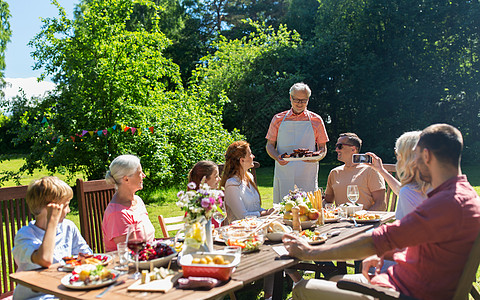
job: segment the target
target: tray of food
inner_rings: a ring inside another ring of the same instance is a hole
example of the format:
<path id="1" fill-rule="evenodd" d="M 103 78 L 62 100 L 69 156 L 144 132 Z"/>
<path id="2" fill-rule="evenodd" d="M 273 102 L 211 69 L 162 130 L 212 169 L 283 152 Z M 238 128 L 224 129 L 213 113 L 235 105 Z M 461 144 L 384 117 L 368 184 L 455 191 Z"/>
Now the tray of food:
<path id="1" fill-rule="evenodd" d="M 320 151 L 312 151 L 306 148 L 297 148 L 299 149 L 294 149 L 292 153 L 283 153 L 281 156 L 282 159 L 286 161 L 299 161 L 318 160 L 319 156 L 323 153 Z"/>

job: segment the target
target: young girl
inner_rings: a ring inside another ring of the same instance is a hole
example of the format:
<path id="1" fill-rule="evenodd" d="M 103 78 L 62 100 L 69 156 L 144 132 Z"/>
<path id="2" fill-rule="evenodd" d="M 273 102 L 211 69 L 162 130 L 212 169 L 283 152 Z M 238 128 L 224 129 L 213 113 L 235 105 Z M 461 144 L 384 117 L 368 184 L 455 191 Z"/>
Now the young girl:
<path id="1" fill-rule="evenodd" d="M 218 166 L 214 162 L 210 161 L 201 161 L 196 163 L 193 168 L 189 171 L 188 180 L 189 184 L 191 182 L 195 183 L 195 189 L 198 189 L 202 182 L 206 183 L 212 189 L 218 189 L 218 184 L 220 180 Z M 216 220 L 212 218 L 212 223 L 215 229 L 221 226 Z"/>
<path id="2" fill-rule="evenodd" d="M 44 177 L 29 184 L 27 191 L 26 200 L 27 204 L 35 219 L 18 231 L 15 237 L 13 252 L 14 259 L 18 267 L 17 271 L 24 271 L 36 269 L 42 267 L 48 267 L 53 264 L 62 261 L 62 257 L 77 255 L 83 253 L 91 254 L 92 251 L 73 222 L 64 218 L 70 212 L 69 203 L 73 196 L 73 191 L 67 184 L 56 177 Z M 53 299 L 54 296 L 35 292 L 28 288 L 18 284 L 13 294 L 14 299 L 28 299 L 34 297 L 44 299 Z"/>

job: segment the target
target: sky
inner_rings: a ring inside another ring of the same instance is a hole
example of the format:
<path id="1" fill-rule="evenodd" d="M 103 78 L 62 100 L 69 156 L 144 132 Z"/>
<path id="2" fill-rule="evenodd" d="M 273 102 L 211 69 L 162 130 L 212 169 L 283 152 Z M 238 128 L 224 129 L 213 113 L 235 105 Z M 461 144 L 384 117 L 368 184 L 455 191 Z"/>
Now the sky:
<path id="1" fill-rule="evenodd" d="M 40 70 L 33 70 L 34 62 L 30 54 L 34 49 L 27 46 L 28 42 L 41 30 L 42 24 L 40 18 L 49 18 L 58 17 L 58 11 L 56 7 L 51 4 L 51 0 L 5 0 L 9 5 L 11 17 L 9 21 L 12 31 L 11 40 L 7 45 L 7 49 L 5 55 L 6 63 L 6 67 L 4 71 L 5 79 L 10 85 L 5 90 L 6 98 L 10 98 L 18 94 L 19 87 L 23 88 L 27 97 L 38 95 L 42 96 L 47 91 L 53 89 L 55 85 L 51 81 L 37 82 L 37 78 L 43 72 Z M 80 0 L 57 0 L 66 11 L 68 18 L 72 19 L 74 7 Z"/>

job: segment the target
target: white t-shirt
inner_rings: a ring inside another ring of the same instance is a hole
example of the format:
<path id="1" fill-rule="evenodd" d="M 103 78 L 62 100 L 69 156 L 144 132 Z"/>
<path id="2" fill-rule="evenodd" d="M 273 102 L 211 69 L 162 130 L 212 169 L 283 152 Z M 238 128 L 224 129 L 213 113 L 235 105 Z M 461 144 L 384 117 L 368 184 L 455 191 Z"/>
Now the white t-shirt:
<path id="1" fill-rule="evenodd" d="M 34 251 L 38 249 L 42 243 L 45 231 L 35 225 L 35 221 L 31 221 L 28 225 L 21 228 L 16 234 L 14 242 L 15 245 L 12 252 L 16 263 L 18 267 L 17 271 L 26 271 L 41 268 L 41 266 L 32 262 L 31 257 Z M 61 262 L 63 257 L 75 255 L 81 252 L 83 253 L 92 254 L 92 251 L 73 222 L 67 219 L 58 224 L 55 239 L 55 246 L 53 256 L 53 263 Z M 52 295 L 34 292 L 31 289 L 21 285 L 17 285 L 15 289 L 13 297 L 15 300 L 28 299 L 53 299 L 56 298 Z"/>
<path id="2" fill-rule="evenodd" d="M 398 220 L 402 219 L 403 217 L 411 212 L 428 197 L 420 191 L 416 183 L 410 183 L 401 187 L 398 197 L 398 202 L 397 207 L 395 213 L 395 218 Z"/>
<path id="3" fill-rule="evenodd" d="M 235 220 L 243 219 L 247 216 L 260 216 L 260 212 L 263 211 L 260 204 L 260 197 L 256 189 L 251 185 L 245 183 L 235 176 L 227 180 L 225 184 L 225 194 L 224 198 L 227 206 L 227 218 L 230 223 Z M 249 172 L 248 174 L 252 179 L 253 182 L 253 177 Z"/>

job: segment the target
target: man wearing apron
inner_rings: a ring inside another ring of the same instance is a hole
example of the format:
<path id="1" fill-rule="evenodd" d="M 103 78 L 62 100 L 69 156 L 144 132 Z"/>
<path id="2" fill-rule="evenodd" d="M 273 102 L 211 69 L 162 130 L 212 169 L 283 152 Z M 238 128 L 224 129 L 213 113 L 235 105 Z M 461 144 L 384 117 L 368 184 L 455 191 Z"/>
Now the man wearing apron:
<path id="1" fill-rule="evenodd" d="M 292 107 L 291 109 L 275 115 L 272 120 L 266 137 L 267 141 L 266 150 L 270 157 L 275 160 L 273 202 L 278 203 L 282 201 L 283 197 L 289 193 L 296 185 L 305 192 L 314 191 L 318 189 L 318 175 L 319 161 L 325 157 L 327 151 L 326 144 L 329 140 L 324 125 L 322 118 L 318 115 L 306 109 L 311 93 L 310 87 L 303 83 L 296 83 L 290 89 L 290 99 Z M 279 156 L 284 153 L 293 153 L 293 149 L 306 148 L 312 151 L 321 151 L 321 155 L 316 160 L 306 161 L 285 161 Z"/>

